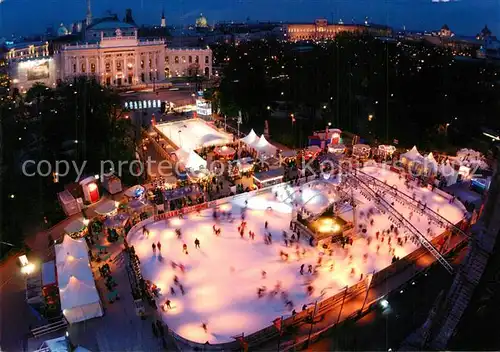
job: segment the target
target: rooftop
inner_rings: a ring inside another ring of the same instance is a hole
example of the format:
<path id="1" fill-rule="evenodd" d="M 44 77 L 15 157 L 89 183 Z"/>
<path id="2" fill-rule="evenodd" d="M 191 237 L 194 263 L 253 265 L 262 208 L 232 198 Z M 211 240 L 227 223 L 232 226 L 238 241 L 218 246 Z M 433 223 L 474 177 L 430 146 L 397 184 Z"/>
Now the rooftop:
<path id="1" fill-rule="evenodd" d="M 125 28 L 132 29 L 137 27 L 134 25 L 116 20 L 112 19 L 108 20 L 105 20 L 92 25 L 87 29 L 94 30 L 103 30 L 110 29 Z"/>

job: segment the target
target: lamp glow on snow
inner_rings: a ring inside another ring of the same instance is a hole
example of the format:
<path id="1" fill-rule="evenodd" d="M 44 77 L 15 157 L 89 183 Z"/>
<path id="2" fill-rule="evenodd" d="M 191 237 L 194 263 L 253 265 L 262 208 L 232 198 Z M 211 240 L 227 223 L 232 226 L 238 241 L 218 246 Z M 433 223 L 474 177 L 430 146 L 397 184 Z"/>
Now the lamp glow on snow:
<path id="1" fill-rule="evenodd" d="M 322 219 L 318 228 L 318 231 L 322 233 L 326 233 L 337 232 L 341 230 L 341 229 L 340 225 L 335 222 L 330 218 L 326 218 L 328 219 Z"/>

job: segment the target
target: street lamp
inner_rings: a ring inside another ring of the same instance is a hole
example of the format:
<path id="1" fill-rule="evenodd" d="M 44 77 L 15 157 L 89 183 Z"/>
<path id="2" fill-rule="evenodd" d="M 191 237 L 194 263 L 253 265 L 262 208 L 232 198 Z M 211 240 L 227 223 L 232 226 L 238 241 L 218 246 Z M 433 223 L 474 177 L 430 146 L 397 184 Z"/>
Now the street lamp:
<path id="1" fill-rule="evenodd" d="M 181 136 L 181 132 L 183 131 L 179 130 L 178 129 L 179 143 L 180 148 L 182 148 Z"/>

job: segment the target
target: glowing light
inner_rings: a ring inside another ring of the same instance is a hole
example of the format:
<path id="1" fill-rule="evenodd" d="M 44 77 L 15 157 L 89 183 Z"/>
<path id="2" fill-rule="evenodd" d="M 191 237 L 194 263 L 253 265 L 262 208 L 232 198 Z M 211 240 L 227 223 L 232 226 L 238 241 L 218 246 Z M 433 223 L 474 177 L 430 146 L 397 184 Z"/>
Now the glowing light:
<path id="1" fill-rule="evenodd" d="M 26 275 L 28 275 L 34 272 L 35 268 L 35 265 L 33 263 L 29 263 L 21 268 L 21 272 Z"/>
<path id="2" fill-rule="evenodd" d="M 94 183 L 90 183 L 88 186 L 88 190 L 91 192 L 95 191 L 97 189 L 97 185 Z"/>
<path id="3" fill-rule="evenodd" d="M 325 233 L 336 232 L 340 231 L 341 227 L 330 218 L 326 218 L 328 219 L 322 219 L 320 224 L 318 228 L 319 232 Z"/>
<path id="4" fill-rule="evenodd" d="M 389 306 L 389 302 L 385 299 L 384 299 L 380 301 L 380 304 L 383 309 L 387 308 Z"/>
<path id="5" fill-rule="evenodd" d="M 25 266 L 29 264 L 29 262 L 26 255 L 20 255 L 22 256 L 18 256 L 20 257 L 18 258 L 21 265 L 21 266 Z"/>
<path id="6" fill-rule="evenodd" d="M 90 221 L 89 219 L 84 219 L 83 222 L 85 226 L 89 226 L 88 225 Z"/>

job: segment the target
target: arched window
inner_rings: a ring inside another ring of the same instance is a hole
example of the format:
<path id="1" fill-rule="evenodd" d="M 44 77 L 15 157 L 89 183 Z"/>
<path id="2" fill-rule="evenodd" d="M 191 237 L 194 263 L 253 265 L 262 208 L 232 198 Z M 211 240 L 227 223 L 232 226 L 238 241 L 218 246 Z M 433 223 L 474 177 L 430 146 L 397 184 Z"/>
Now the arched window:
<path id="1" fill-rule="evenodd" d="M 205 56 L 205 64 L 209 64 L 209 56 Z"/>
<path id="2" fill-rule="evenodd" d="M 209 74 L 209 67 L 205 67 L 204 72 L 206 77 L 207 76 L 208 78 Z"/>
<path id="3" fill-rule="evenodd" d="M 90 67 L 91 73 L 95 73 L 96 71 L 96 67 L 95 63 L 91 63 Z"/>
<path id="4" fill-rule="evenodd" d="M 188 61 L 191 65 L 192 61 L 192 57 L 191 54 L 188 58 Z"/>
<path id="5" fill-rule="evenodd" d="M 174 61 L 175 64 L 178 64 L 179 62 L 179 57 L 177 56 L 175 56 Z"/>

